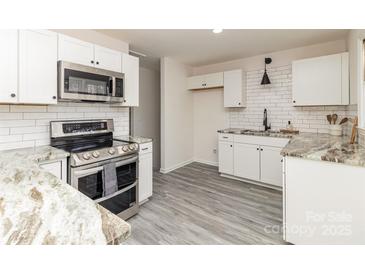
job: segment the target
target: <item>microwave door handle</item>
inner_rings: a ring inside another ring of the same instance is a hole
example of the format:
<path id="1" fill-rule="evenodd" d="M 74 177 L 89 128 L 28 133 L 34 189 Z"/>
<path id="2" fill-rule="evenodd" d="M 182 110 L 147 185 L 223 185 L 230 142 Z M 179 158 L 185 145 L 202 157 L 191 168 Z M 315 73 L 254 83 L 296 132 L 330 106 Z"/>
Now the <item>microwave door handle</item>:
<path id="1" fill-rule="evenodd" d="M 116 77 L 111 77 L 111 90 L 110 95 L 113 97 L 115 97 L 116 87 Z"/>
<path id="2" fill-rule="evenodd" d="M 89 169 L 77 171 L 75 171 L 75 175 L 78 177 L 84 176 L 87 175 L 93 174 L 95 173 L 103 170 L 103 166 L 99 166 L 101 167 L 97 167 Z"/>

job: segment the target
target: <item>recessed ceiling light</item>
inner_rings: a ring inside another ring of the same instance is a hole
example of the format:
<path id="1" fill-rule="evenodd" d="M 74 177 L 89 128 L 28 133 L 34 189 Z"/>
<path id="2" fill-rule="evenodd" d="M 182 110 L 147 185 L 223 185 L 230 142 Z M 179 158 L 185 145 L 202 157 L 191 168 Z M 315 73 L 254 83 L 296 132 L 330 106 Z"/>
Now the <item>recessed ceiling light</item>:
<path id="1" fill-rule="evenodd" d="M 217 34 L 222 32 L 224 30 L 222 29 L 213 29 L 213 33 L 216 33 Z"/>

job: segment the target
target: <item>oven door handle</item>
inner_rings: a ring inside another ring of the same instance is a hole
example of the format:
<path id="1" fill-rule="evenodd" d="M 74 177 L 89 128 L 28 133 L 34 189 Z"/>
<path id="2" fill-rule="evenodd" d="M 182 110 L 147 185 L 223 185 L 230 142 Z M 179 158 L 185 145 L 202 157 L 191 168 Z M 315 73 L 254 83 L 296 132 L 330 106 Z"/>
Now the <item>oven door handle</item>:
<path id="1" fill-rule="evenodd" d="M 99 166 L 99 167 L 92 168 L 84 170 L 77 171 L 73 172 L 76 174 L 74 175 L 78 177 L 91 174 L 96 173 L 103 170 L 103 166 Z"/>
<path id="2" fill-rule="evenodd" d="M 111 198 L 115 196 L 120 194 L 129 190 L 137 185 L 137 181 L 131 185 L 128 186 L 122 189 L 107 196 L 100 198 L 94 201 L 98 203 Z"/>
<path id="3" fill-rule="evenodd" d="M 120 167 L 120 166 L 129 164 L 137 161 L 138 160 L 138 156 L 137 156 L 124 160 L 117 162 L 116 163 L 116 167 Z"/>

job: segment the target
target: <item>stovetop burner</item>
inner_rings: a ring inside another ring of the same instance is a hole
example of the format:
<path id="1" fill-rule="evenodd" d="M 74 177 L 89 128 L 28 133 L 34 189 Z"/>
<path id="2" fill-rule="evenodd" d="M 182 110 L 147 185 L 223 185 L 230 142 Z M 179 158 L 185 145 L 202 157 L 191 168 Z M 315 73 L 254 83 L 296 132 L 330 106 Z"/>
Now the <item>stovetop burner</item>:
<path id="1" fill-rule="evenodd" d="M 70 158 L 70 166 L 78 166 L 106 160 L 131 154 L 136 154 L 138 151 L 138 144 L 122 141 L 113 140 L 113 121 L 110 119 L 107 120 L 69 121 L 57 121 L 51 122 L 51 145 L 58 148 L 62 149 L 71 153 Z M 68 130 L 72 126 L 72 131 Z M 97 126 L 99 122 L 101 126 Z M 68 127 L 64 127 L 66 123 Z"/>

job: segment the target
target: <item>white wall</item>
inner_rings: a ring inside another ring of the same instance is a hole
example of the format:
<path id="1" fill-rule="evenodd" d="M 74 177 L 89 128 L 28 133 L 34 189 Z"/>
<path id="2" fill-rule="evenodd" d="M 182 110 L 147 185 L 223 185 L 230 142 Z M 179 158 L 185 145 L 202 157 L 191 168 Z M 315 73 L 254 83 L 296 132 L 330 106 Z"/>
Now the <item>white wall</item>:
<path id="1" fill-rule="evenodd" d="M 148 137 L 153 139 L 153 166 L 157 171 L 160 167 L 160 112 L 160 71 L 144 67 L 140 67 L 139 72 L 139 107 L 132 108 L 132 117 L 133 121 L 132 127 L 133 135 L 139 136 Z"/>
<path id="2" fill-rule="evenodd" d="M 108 48 L 123 52 L 128 54 L 129 52 L 129 44 L 123 41 L 111 37 L 101 33 L 94 30 L 86 29 L 59 29 L 55 30 L 51 30 L 60 33 L 91 43 L 94 43 Z"/>
<path id="3" fill-rule="evenodd" d="M 187 163 L 192 161 L 193 157 L 193 99 L 191 91 L 187 91 L 186 82 L 186 78 L 191 75 L 191 68 L 172 59 L 164 56 L 161 60 L 161 172 L 168 172 Z"/>
<path id="4" fill-rule="evenodd" d="M 321 132 L 325 132 L 327 127 L 325 113 L 329 113 L 338 112 L 342 117 L 347 114 L 348 109 L 344 107 L 292 107 L 289 101 L 291 97 L 291 63 L 293 60 L 343 52 L 347 50 L 347 44 L 345 40 L 336 41 L 319 44 L 277 52 L 205 66 L 195 67 L 193 70 L 194 75 L 216 72 L 234 69 L 241 69 L 248 73 L 247 89 L 248 93 L 248 107 L 237 109 L 223 108 L 223 89 L 193 93 L 194 101 L 194 159 L 208 163 L 217 163 L 217 154 L 213 152 L 217 147 L 217 130 L 223 128 L 232 126 L 237 127 L 254 128 L 259 129 L 262 125 L 263 108 L 267 107 L 269 112 L 269 120 L 274 119 L 273 126 L 275 130 L 285 126 L 288 120 L 293 120 L 295 126 L 297 125 L 302 131 Z M 274 83 L 266 89 L 260 86 L 260 79 L 263 73 L 264 57 L 270 57 L 274 60 L 269 66 L 268 74 Z M 211 120 L 206 114 L 203 120 L 204 113 L 211 113 L 215 110 Z M 349 114 L 353 115 L 356 111 L 356 106 L 350 109 Z M 312 127 L 307 123 L 311 120 Z"/>

